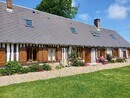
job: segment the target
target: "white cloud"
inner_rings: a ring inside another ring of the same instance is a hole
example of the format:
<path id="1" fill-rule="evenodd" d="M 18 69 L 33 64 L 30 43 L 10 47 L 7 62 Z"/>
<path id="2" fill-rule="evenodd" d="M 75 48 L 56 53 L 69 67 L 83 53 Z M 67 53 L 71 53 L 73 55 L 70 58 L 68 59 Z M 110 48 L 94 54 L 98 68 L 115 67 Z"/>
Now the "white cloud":
<path id="1" fill-rule="evenodd" d="M 129 11 L 127 7 L 120 5 L 116 3 L 111 5 L 110 6 L 108 9 L 108 17 L 112 19 L 123 19 L 127 17 L 128 13 L 128 11 Z"/>
<path id="2" fill-rule="evenodd" d="M 116 0 L 117 3 L 121 4 L 125 4 L 129 2 L 130 2 L 130 0 Z"/>
<path id="3" fill-rule="evenodd" d="M 87 14 L 79 14 L 78 17 L 82 22 L 87 23 L 90 18 L 91 17 Z"/>
<path id="4" fill-rule="evenodd" d="M 75 0 L 72 0 L 72 6 L 74 6 L 75 8 L 76 4 Z"/>
<path id="5" fill-rule="evenodd" d="M 97 10 L 96 13 L 101 13 L 101 11 L 99 10 Z"/>

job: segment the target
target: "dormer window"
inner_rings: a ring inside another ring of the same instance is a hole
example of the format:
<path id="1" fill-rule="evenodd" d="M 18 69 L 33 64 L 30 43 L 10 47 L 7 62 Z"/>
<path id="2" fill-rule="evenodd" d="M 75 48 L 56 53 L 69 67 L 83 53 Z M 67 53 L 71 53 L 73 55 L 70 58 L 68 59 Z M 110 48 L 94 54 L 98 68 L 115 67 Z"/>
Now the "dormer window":
<path id="1" fill-rule="evenodd" d="M 100 37 L 100 33 L 98 33 L 94 31 L 90 31 L 93 36 L 96 37 Z"/>
<path id="2" fill-rule="evenodd" d="M 112 39 L 116 39 L 115 35 L 111 34 L 110 35 Z"/>
<path id="3" fill-rule="evenodd" d="M 75 34 L 77 34 L 77 32 L 75 28 L 70 27 L 71 32 Z"/>
<path id="4" fill-rule="evenodd" d="M 25 26 L 28 27 L 33 27 L 33 25 L 32 20 L 26 19 L 25 20 Z"/>

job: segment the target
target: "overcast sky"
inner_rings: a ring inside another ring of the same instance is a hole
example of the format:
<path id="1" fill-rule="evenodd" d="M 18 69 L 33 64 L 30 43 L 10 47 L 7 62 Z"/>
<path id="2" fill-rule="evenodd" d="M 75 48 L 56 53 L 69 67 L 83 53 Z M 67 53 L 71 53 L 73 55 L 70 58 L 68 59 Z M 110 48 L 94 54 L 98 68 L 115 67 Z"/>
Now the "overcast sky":
<path id="1" fill-rule="evenodd" d="M 80 5 L 78 13 L 75 19 L 74 20 L 80 21 L 85 23 L 93 25 L 93 20 L 96 18 L 100 18 L 101 20 L 101 27 L 103 28 L 107 28 L 115 30 L 123 37 L 129 42 L 130 42 L 130 0 L 73 0 L 73 6 L 77 6 L 78 4 Z M 34 8 L 39 4 L 41 0 L 13 0 L 13 3 L 19 5 L 24 6 L 30 8 Z M 0 0 L 1 1 L 6 1 L 4 0 Z"/>

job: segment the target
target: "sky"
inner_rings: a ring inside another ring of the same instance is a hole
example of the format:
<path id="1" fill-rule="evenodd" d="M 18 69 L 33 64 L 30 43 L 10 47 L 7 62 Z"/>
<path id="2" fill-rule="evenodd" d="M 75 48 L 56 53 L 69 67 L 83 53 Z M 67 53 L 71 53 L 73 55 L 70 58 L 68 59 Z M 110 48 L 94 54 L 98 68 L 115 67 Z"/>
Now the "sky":
<path id="1" fill-rule="evenodd" d="M 95 18 L 99 18 L 101 21 L 101 28 L 106 28 L 110 29 L 115 30 L 124 38 L 130 43 L 130 0 L 73 0 L 72 6 L 78 6 L 79 4 L 79 9 L 77 14 L 74 20 L 79 21 L 84 23 L 93 25 L 93 21 Z M 15 4 L 30 8 L 34 8 L 42 1 L 40 0 L 13 0 L 13 4 Z M 0 0 L 1 1 L 7 1 L 5 0 Z"/>

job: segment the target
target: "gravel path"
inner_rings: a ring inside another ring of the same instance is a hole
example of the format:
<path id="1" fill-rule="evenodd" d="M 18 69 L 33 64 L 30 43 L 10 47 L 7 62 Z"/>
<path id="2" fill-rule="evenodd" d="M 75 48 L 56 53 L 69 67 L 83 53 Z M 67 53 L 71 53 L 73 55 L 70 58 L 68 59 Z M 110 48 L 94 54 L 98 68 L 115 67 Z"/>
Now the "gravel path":
<path id="1" fill-rule="evenodd" d="M 48 79 L 53 78 L 67 76 L 74 75 L 78 74 L 87 73 L 93 72 L 106 69 L 110 69 L 115 68 L 122 67 L 130 65 L 130 60 L 127 60 L 127 62 L 123 63 L 110 64 L 104 65 L 100 64 L 84 67 L 67 67 L 59 70 L 55 70 L 40 72 L 36 72 L 25 74 L 18 74 L 10 76 L 6 76 L 0 77 L 0 86 L 4 86 L 12 84 L 24 82 L 28 82 L 38 80 Z"/>

